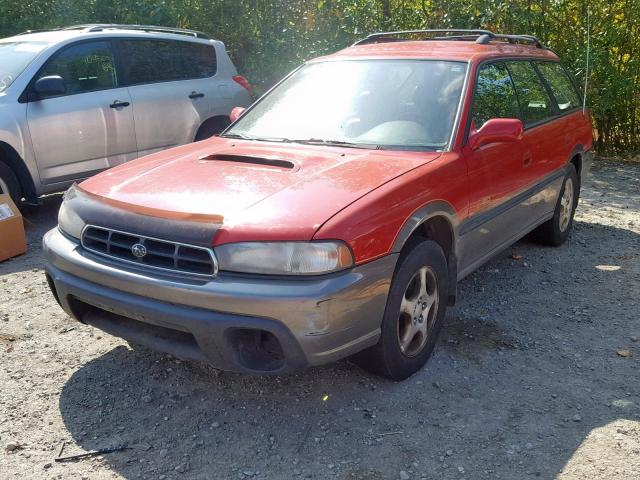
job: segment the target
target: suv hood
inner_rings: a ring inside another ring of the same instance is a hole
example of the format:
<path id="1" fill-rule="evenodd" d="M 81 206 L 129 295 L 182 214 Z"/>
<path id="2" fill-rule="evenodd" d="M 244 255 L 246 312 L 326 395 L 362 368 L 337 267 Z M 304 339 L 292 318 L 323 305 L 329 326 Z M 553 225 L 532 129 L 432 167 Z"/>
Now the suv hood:
<path id="1" fill-rule="evenodd" d="M 160 217 L 222 224 L 215 239 L 216 244 L 232 241 L 263 240 L 310 240 L 317 229 L 339 211 L 369 192 L 397 177 L 440 156 L 438 152 L 403 152 L 234 140 L 217 137 L 213 139 L 172 149 L 135 160 L 102 173 L 81 183 L 78 188 L 90 195 L 129 211 Z"/>

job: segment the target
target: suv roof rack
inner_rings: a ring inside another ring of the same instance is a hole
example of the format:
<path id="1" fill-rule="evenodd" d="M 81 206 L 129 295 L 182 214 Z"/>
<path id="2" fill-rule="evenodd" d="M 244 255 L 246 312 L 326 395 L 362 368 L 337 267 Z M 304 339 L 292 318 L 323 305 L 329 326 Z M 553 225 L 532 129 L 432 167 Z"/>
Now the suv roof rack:
<path id="1" fill-rule="evenodd" d="M 60 30 L 80 29 L 84 29 L 88 32 L 92 32 L 101 31 L 107 29 L 114 29 L 133 30 L 151 32 L 166 33 L 181 34 L 203 39 L 209 39 L 209 36 L 202 32 L 194 30 L 150 25 L 145 25 L 109 24 L 85 24 L 83 25 L 77 25 L 63 28 Z"/>
<path id="2" fill-rule="evenodd" d="M 353 46 L 375 43 L 408 41 L 414 40 L 413 36 L 423 35 L 427 36 L 424 40 L 448 40 L 473 41 L 478 44 L 487 44 L 493 40 L 498 40 L 510 43 L 520 43 L 534 45 L 538 48 L 545 48 L 536 36 L 528 35 L 512 35 L 495 33 L 488 30 L 476 29 L 433 29 L 429 30 L 410 30 L 386 32 L 374 33 L 354 43 Z"/>
<path id="3" fill-rule="evenodd" d="M 194 30 L 160 26 L 146 25 L 111 24 L 110 24 L 83 24 L 79 25 L 74 25 L 60 28 L 37 30 L 28 30 L 19 34 L 22 35 L 32 33 L 52 31 L 82 30 L 86 32 L 96 32 L 108 29 L 113 29 L 132 30 L 149 32 L 168 33 L 186 35 L 202 39 L 210 39 L 209 36 L 202 32 Z"/>

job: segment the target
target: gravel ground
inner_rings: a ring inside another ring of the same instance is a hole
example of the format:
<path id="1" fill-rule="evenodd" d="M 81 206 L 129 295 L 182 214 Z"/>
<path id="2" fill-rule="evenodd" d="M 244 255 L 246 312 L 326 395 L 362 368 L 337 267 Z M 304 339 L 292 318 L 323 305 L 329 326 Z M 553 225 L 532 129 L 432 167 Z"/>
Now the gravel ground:
<path id="1" fill-rule="evenodd" d="M 44 207 L 26 210 L 30 252 L 0 266 L 0 478 L 175 479 L 278 479 L 283 478 L 392 479 L 560 478 L 565 479 L 640 479 L 640 391 L 638 370 L 640 355 L 640 165 L 599 161 L 594 168 L 593 184 L 584 190 L 573 234 L 567 244 L 557 249 L 540 247 L 524 239 L 460 283 L 459 304 L 452 313 L 432 360 L 425 369 L 403 383 L 392 383 L 372 376 L 346 361 L 283 377 L 254 377 L 225 373 L 143 349 L 131 350 L 126 343 L 69 319 L 57 306 L 48 291 L 42 271 L 41 236 L 54 225 L 60 196 L 47 197 Z M 66 454 L 124 444 L 131 449 L 67 463 L 53 462 L 63 441 Z"/>

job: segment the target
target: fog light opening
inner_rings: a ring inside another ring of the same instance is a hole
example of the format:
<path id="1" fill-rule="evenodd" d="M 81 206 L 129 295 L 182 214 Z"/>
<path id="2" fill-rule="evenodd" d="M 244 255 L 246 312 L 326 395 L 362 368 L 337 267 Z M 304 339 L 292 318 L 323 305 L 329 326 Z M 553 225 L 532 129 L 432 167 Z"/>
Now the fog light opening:
<path id="1" fill-rule="evenodd" d="M 274 334 L 268 331 L 256 329 L 231 329 L 227 334 L 230 343 L 237 356 L 239 364 L 248 369 L 265 372 L 278 370 L 284 366 L 284 353 L 280 342 Z"/>

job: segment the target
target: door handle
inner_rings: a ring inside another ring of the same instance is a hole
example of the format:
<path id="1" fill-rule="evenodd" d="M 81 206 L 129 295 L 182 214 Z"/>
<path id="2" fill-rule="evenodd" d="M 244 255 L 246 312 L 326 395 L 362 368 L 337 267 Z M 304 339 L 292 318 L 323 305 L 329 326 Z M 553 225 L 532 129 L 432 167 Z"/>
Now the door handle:
<path id="1" fill-rule="evenodd" d="M 117 100 L 115 100 L 110 106 L 110 108 L 115 108 L 126 107 L 130 105 L 130 103 L 128 102 L 124 102 Z"/>
<path id="2" fill-rule="evenodd" d="M 525 167 L 529 167 L 532 163 L 532 154 L 529 152 L 528 152 L 524 154 L 523 159 L 523 166 Z"/>
<path id="3" fill-rule="evenodd" d="M 198 98 L 202 98 L 206 95 L 203 93 L 193 91 L 189 96 L 189 98 L 194 99 Z"/>

